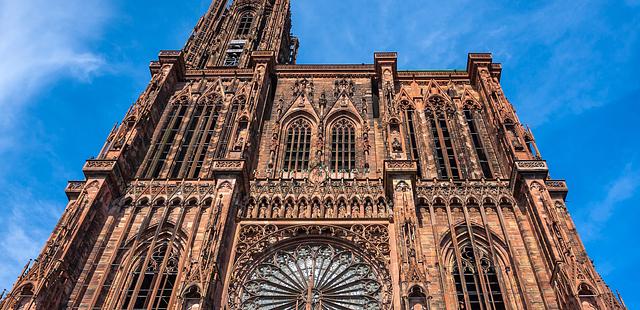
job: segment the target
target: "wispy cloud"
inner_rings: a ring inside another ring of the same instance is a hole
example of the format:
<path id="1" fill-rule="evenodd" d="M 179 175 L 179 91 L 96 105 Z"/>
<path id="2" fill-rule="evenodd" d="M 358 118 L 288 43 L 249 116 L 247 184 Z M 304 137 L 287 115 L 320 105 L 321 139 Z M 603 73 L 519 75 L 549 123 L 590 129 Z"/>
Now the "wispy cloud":
<path id="1" fill-rule="evenodd" d="M 0 163 L 0 186 L 3 190 L 0 195 L 0 256 L 0 289 L 9 288 L 26 262 L 37 255 L 64 206 L 64 202 L 53 202 L 49 197 L 40 178 L 49 178 L 48 173 L 57 173 L 60 165 L 53 165 L 31 176 L 30 167 L 16 167 L 26 164 L 22 159 L 36 153 L 45 154 L 51 151 L 47 139 L 42 139 L 40 121 L 36 113 L 29 113 L 28 107 L 38 107 L 36 100 L 47 87 L 66 79 L 87 82 L 106 67 L 105 57 L 94 51 L 111 12 L 108 1 L 94 0 L 71 0 L 59 1 L 37 0 L 0 0 L 0 78 Z M 47 160 L 56 161 L 56 156 L 44 156 Z M 47 165 L 34 165 L 42 167 Z"/>
<path id="2" fill-rule="evenodd" d="M 490 1 L 451 0 L 445 5 L 437 1 L 382 1 L 350 0 L 350 8 L 334 1 L 297 1 L 292 4 L 303 8 L 295 12 L 303 14 L 332 15 L 331 21 L 311 16 L 314 22 L 304 21 L 314 26 L 294 26 L 306 33 L 301 33 L 303 61 L 329 62 L 336 56 L 353 63 L 372 61 L 368 51 L 391 49 L 399 52 L 399 66 L 405 69 L 464 69 L 467 52 L 493 52 L 495 61 L 503 62 L 505 66 L 504 84 L 511 100 L 519 109 L 522 119 L 534 127 L 571 115 L 581 114 L 585 111 L 610 104 L 634 91 L 634 86 L 626 81 L 635 78 L 636 72 L 625 65 L 638 53 L 640 42 L 640 15 L 638 9 L 639 0 L 627 0 L 623 2 L 595 0 L 561 1 L 557 0 L 496 2 Z M 346 37 L 346 33 L 359 39 L 356 45 Z M 323 37 L 309 45 L 308 37 Z M 527 72 L 519 74 L 513 70 Z M 346 59 L 345 54 L 353 59 Z"/>
<path id="3" fill-rule="evenodd" d="M 638 169 L 631 164 L 625 167 L 623 172 L 607 187 L 606 194 L 599 200 L 592 203 L 584 210 L 588 211 L 578 215 L 577 222 L 581 229 L 580 233 L 585 241 L 597 240 L 603 237 L 602 232 L 610 222 L 614 214 L 622 212 L 619 208 L 627 201 L 635 196 L 640 186 L 640 169 Z"/>
<path id="4" fill-rule="evenodd" d="M 109 7 L 102 0 L 71 0 L 59 1 L 37 0 L 0 0 L 0 67 L 3 71 L 0 78 L 0 154 L 12 146 L 15 137 L 8 133 L 21 117 L 25 107 L 42 88 L 63 78 L 70 77 L 81 80 L 87 80 L 106 64 L 103 57 L 93 52 L 89 44 L 99 37 L 109 15 Z"/>
<path id="5" fill-rule="evenodd" d="M 0 198 L 3 203 L 3 210 L 4 216 L 0 218 L 0 259 L 2 267 L 0 271 L 0 291 L 4 288 L 8 289 L 29 259 L 35 258 L 41 249 L 44 241 L 50 233 L 49 228 L 59 217 L 62 206 L 47 200 L 40 199 L 30 191 L 10 186 L 3 186 L 4 190 Z"/>

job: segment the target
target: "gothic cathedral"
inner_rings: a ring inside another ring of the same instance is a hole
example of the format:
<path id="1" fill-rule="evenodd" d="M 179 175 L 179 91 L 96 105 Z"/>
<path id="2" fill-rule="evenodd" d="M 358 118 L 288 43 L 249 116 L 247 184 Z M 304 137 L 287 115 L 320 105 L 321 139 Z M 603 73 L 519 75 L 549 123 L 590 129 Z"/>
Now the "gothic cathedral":
<path id="1" fill-rule="evenodd" d="M 206 309 L 250 310 L 259 309 L 459 309 L 482 310 L 525 309 L 627 309 L 594 269 L 565 205 L 567 183 L 550 178 L 547 164 L 541 157 L 532 132 L 522 125 L 500 86 L 501 64 L 493 62 L 491 54 L 469 54 L 466 70 L 397 71 L 397 53 L 374 53 L 372 65 L 296 65 L 298 39 L 291 35 L 290 0 L 214 0 L 182 51 L 162 51 L 150 65 L 151 79 L 147 88 L 108 137 L 98 156 L 83 165 L 85 180 L 67 183 L 68 206 L 37 259 L 26 265 L 0 309 L 40 310 L 59 309 L 187 310 Z"/>

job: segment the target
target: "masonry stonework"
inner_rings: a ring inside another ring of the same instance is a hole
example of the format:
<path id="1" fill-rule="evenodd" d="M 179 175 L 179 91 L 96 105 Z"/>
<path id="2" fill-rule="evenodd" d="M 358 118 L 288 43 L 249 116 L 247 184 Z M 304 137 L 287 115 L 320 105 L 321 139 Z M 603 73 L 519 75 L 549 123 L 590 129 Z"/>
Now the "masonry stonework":
<path id="1" fill-rule="evenodd" d="M 68 206 L 37 259 L 28 264 L 0 305 L 0 309 L 491 309 L 627 309 L 593 268 L 566 207 L 567 184 L 551 178 L 531 131 L 523 127 L 500 85 L 501 67 L 489 54 L 469 54 L 466 70 L 398 71 L 396 53 L 376 53 L 370 65 L 296 65 L 297 39 L 291 35 L 290 0 L 215 0 L 199 23 L 182 51 L 162 51 L 150 66 L 151 82 L 109 136 L 98 156 L 84 165 L 85 180 L 68 182 Z"/>

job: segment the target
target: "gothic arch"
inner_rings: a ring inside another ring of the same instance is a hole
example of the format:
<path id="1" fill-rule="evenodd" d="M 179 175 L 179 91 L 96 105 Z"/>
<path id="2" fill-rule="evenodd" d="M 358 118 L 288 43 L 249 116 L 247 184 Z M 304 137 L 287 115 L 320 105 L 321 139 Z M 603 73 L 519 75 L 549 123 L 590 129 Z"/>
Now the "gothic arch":
<path id="1" fill-rule="evenodd" d="M 360 138 L 361 129 L 358 125 L 356 121 L 347 115 L 343 115 L 333 119 L 327 126 L 326 133 L 327 138 L 325 143 L 328 155 L 328 168 L 334 173 L 345 173 L 349 174 L 354 170 L 362 166 L 359 157 L 358 151 L 362 149 L 362 142 Z"/>
<path id="2" fill-rule="evenodd" d="M 425 109 L 431 111 L 437 111 L 450 112 L 455 111 L 456 107 L 447 95 L 441 94 L 431 94 L 425 102 Z"/>
<path id="3" fill-rule="evenodd" d="M 325 118 L 325 123 L 327 124 L 327 128 L 331 128 L 335 122 L 342 118 L 348 118 L 352 122 L 353 122 L 356 127 L 360 127 L 364 122 L 362 118 L 357 112 L 350 109 L 342 108 L 335 108 L 329 112 Z"/>
<path id="4" fill-rule="evenodd" d="M 34 297 L 35 290 L 35 286 L 33 282 L 26 282 L 19 287 L 19 289 L 15 290 L 13 294 L 6 296 L 5 301 L 12 301 L 13 305 L 10 309 L 21 310 L 34 310 L 39 309 L 38 306 L 37 301 Z"/>
<path id="5" fill-rule="evenodd" d="M 409 289 L 407 293 L 407 303 L 408 301 L 407 310 L 424 310 L 428 309 L 427 302 L 427 298 L 426 289 L 422 285 L 416 284 Z"/>
<path id="6" fill-rule="evenodd" d="M 491 231 L 487 232 L 486 228 L 474 223 L 470 224 L 470 230 L 464 220 L 454 227 L 455 239 L 449 231 L 444 235 L 440 242 L 446 269 L 452 275 L 446 282 L 455 294 L 459 304 L 472 309 L 480 309 L 480 304 L 489 303 L 497 310 L 508 308 L 507 304 L 515 298 L 512 274 L 507 272 L 510 267 L 508 260 L 507 246 L 500 237 Z"/>
<path id="7" fill-rule="evenodd" d="M 578 287 L 578 293 L 577 293 L 581 309 L 586 310 L 595 310 L 599 309 L 597 299 L 598 295 L 595 289 L 590 285 L 586 283 L 581 283 Z"/>
<path id="8" fill-rule="evenodd" d="M 151 225 L 126 241 L 123 247 L 129 249 L 117 255 L 116 262 L 123 267 L 115 274 L 112 286 L 108 293 L 111 297 L 106 299 L 116 303 L 110 307 L 121 308 L 126 305 L 147 302 L 151 296 L 157 296 L 152 302 L 160 306 L 168 304 L 170 297 L 176 293 L 173 289 L 176 284 L 181 255 L 185 250 L 187 235 L 181 228 L 176 227 L 172 221 L 166 221 L 161 224 Z M 150 286 L 157 282 L 158 286 Z M 161 229 L 157 225 L 162 225 Z"/>
<path id="9" fill-rule="evenodd" d="M 376 309 L 391 309 L 391 280 L 388 267 L 389 239 L 387 228 L 380 225 L 355 225 L 350 228 L 314 225 L 285 227 L 248 225 L 241 229 L 236 259 L 232 269 L 228 290 L 228 309 L 244 309 L 248 307 L 260 308 L 261 304 L 269 301 L 271 297 L 262 295 L 263 288 L 269 288 L 278 298 L 274 301 L 294 308 L 298 306 L 304 307 L 307 302 L 317 305 L 324 302 L 341 306 L 345 298 L 320 297 L 322 290 L 331 288 L 340 297 L 347 286 L 353 289 L 351 300 L 364 309 L 368 305 Z M 282 294 L 277 293 L 285 287 L 293 291 L 301 290 L 299 295 Z M 299 268 L 287 269 L 286 264 L 297 264 Z M 310 275 L 318 273 L 324 275 L 316 278 Z M 310 260 L 322 263 L 307 264 Z"/>
<path id="10" fill-rule="evenodd" d="M 303 172 L 310 169 L 313 157 L 313 153 L 317 130 L 316 124 L 313 120 L 313 116 L 304 112 L 299 112 L 286 117 L 283 128 L 281 129 L 280 138 L 280 153 L 278 163 L 281 171 L 290 173 Z"/>
<path id="11" fill-rule="evenodd" d="M 304 110 L 298 110 L 286 114 L 282 119 L 280 123 L 284 125 L 282 128 L 282 132 L 281 134 L 285 133 L 287 128 L 295 121 L 301 118 L 307 121 L 311 124 L 312 128 L 316 128 L 318 121 L 317 117 L 308 111 Z"/>

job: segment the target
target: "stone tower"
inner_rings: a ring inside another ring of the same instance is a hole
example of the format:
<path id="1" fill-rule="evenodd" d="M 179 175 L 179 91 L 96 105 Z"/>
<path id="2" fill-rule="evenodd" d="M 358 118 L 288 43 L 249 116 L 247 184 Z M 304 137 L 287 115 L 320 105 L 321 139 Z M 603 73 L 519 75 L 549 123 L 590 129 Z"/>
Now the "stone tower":
<path id="1" fill-rule="evenodd" d="M 396 309 L 627 309 L 600 278 L 589 259 L 565 205 L 567 187 L 564 181 L 551 179 L 532 135 L 520 122 L 500 86 L 501 66 L 488 54 L 469 54 L 466 71 L 398 71 L 396 53 L 375 53 L 372 65 L 295 65 L 298 40 L 291 35 L 290 0 L 214 0 L 182 51 L 163 51 L 150 66 L 151 82 L 108 138 L 97 158 L 86 161 L 83 181 L 70 181 L 66 189 L 69 204 L 39 256 L 26 266 L 10 292 L 0 304 L 0 309 Z"/>

